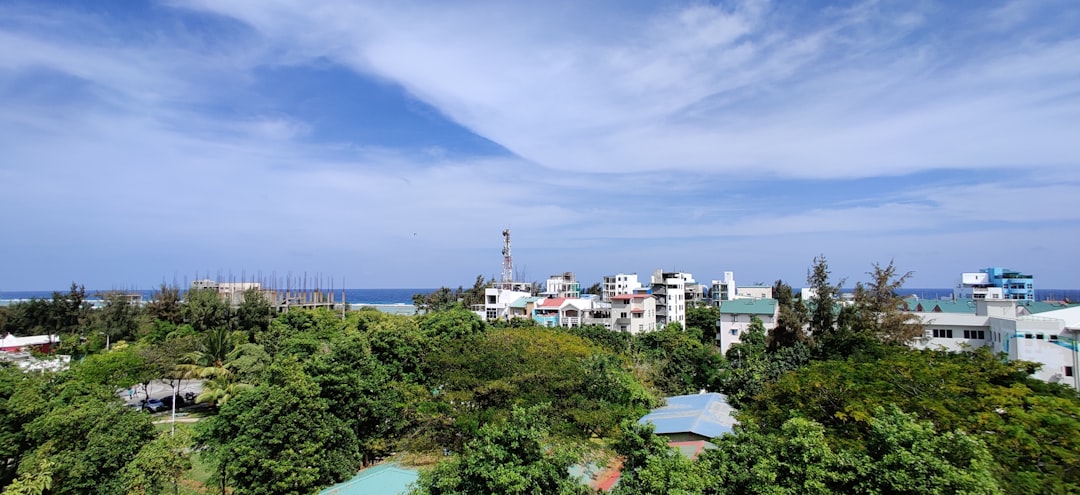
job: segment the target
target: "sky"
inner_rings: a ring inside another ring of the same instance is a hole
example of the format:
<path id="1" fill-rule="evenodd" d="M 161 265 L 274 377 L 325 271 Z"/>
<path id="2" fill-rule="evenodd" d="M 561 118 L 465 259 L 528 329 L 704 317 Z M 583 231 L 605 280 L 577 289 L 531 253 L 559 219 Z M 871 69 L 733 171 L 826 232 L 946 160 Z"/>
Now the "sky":
<path id="1" fill-rule="evenodd" d="M 502 229 L 511 228 L 516 278 L 533 282 L 570 270 L 585 286 L 616 273 L 689 272 L 702 284 L 733 271 L 738 284 L 785 282 L 801 287 L 815 256 L 825 255 L 835 281 L 864 282 L 876 262 L 912 272 L 908 287 L 952 287 L 963 273 L 997 265 L 1033 274 L 1038 288 L 1080 288 L 1080 5 L 1072 1 L 598 1 L 492 2 L 227 0 L 109 1 L 0 1 L 0 291 L 66 289 L 73 281 L 91 288 L 144 288 L 198 278 L 317 277 L 352 288 L 422 288 L 463 285 L 502 274 Z"/>

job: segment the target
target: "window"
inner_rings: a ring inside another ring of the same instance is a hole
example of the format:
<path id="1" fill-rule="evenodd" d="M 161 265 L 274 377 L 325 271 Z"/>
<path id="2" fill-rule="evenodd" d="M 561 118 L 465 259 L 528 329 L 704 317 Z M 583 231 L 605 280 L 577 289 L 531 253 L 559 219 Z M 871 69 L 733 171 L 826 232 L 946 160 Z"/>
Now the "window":
<path id="1" fill-rule="evenodd" d="M 625 325 L 621 325 L 620 328 L 621 331 L 627 331 L 627 326 Z"/>
<path id="2" fill-rule="evenodd" d="M 1025 333 L 1027 334 L 1024 334 L 1024 338 L 1027 339 L 1031 339 L 1033 338 L 1033 334 L 1029 333 Z"/>
<path id="3" fill-rule="evenodd" d="M 643 330 L 643 324 L 639 324 L 638 327 L 639 327 L 638 330 L 641 331 Z"/>
<path id="4" fill-rule="evenodd" d="M 1049 340 L 1052 341 L 1057 341 L 1059 338 L 1059 336 L 1057 335 L 1050 335 Z"/>
<path id="5" fill-rule="evenodd" d="M 627 313 L 625 312 L 621 312 L 620 315 L 621 318 L 627 318 Z"/>
<path id="6" fill-rule="evenodd" d="M 953 338 L 953 329 L 933 329 L 933 338 Z"/>
<path id="7" fill-rule="evenodd" d="M 1074 375 L 1073 368 L 1072 366 L 1065 366 L 1064 368 L 1065 376 L 1067 377 L 1071 377 Z"/>
<path id="8" fill-rule="evenodd" d="M 486 312 L 486 316 L 488 320 L 492 320 L 497 318 L 497 310 L 495 309 L 487 309 Z"/>
<path id="9" fill-rule="evenodd" d="M 1038 333 L 1040 334 L 1036 334 L 1036 339 L 1039 340 L 1044 340 L 1045 337 L 1044 334 Z"/>
<path id="10" fill-rule="evenodd" d="M 738 329 L 734 329 L 734 328 L 730 330 L 731 335 L 738 335 Z"/>
<path id="11" fill-rule="evenodd" d="M 985 330 L 964 330 L 964 339 L 974 339 L 985 340 Z"/>

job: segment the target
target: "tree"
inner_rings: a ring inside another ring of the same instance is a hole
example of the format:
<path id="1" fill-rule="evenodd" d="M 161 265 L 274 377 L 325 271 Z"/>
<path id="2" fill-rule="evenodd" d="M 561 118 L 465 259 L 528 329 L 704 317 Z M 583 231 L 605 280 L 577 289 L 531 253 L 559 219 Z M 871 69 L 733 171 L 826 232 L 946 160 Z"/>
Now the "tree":
<path id="1" fill-rule="evenodd" d="M 262 291 L 256 288 L 251 288 L 244 290 L 242 300 L 236 310 L 236 318 L 237 328 L 246 332 L 251 335 L 261 331 L 265 331 L 273 319 L 274 312 L 270 302 Z"/>
<path id="2" fill-rule="evenodd" d="M 459 293 L 461 293 L 462 304 L 466 308 L 470 308 L 475 305 L 482 305 L 485 301 L 485 289 L 493 284 L 494 281 L 486 281 L 483 275 L 478 275 L 472 287 L 462 292 L 459 287 Z"/>
<path id="3" fill-rule="evenodd" d="M 711 476 L 712 485 L 707 492 L 728 495 L 746 495 L 771 494 L 779 495 L 852 493 L 845 490 L 847 483 L 856 478 L 853 465 L 844 454 L 834 451 L 826 440 L 823 427 L 815 422 L 800 418 L 794 418 L 784 423 L 776 433 L 768 432 L 751 421 L 736 425 L 735 433 L 713 439 L 718 448 L 701 452 L 698 462 Z"/>
<path id="4" fill-rule="evenodd" d="M 864 329 L 886 344 L 906 345 L 916 338 L 924 336 L 925 328 L 914 314 L 902 311 L 903 299 L 898 291 L 912 274 L 910 271 L 898 276 L 892 259 L 884 269 L 879 263 L 874 263 L 872 272 L 868 272 L 872 279 L 865 287 L 861 282 L 855 286 L 854 300 L 858 313 L 858 324 Z"/>
<path id="5" fill-rule="evenodd" d="M 174 325 L 178 325 L 184 321 L 183 317 L 181 313 L 182 306 L 179 289 L 162 283 L 159 289 L 155 290 L 152 295 L 151 300 L 146 304 L 145 309 L 147 313 L 151 318 L 171 323 Z"/>
<path id="6" fill-rule="evenodd" d="M 870 435 L 871 424 L 879 408 L 894 404 L 901 410 L 931 422 L 937 432 L 966 431 L 986 444 L 992 456 L 994 478 L 1006 493 L 1080 493 L 1080 454 L 1080 437 L 1074 434 L 1080 427 L 1080 395 L 1066 387 L 1042 382 L 1030 377 L 1039 365 L 1018 361 L 1005 361 L 984 348 L 968 352 L 947 352 L 891 347 L 879 355 L 813 362 L 800 369 L 798 373 L 788 373 L 769 383 L 756 401 L 741 406 L 740 411 L 766 428 L 775 428 L 793 416 L 811 419 L 823 425 L 834 444 L 864 445 Z"/>
<path id="7" fill-rule="evenodd" d="M 117 291 L 110 291 L 99 295 L 105 304 L 95 312 L 95 330 L 104 333 L 112 341 L 135 339 L 138 330 L 142 310 L 136 305 L 132 303 L 125 293 Z"/>
<path id="8" fill-rule="evenodd" d="M 837 300 L 841 292 L 843 280 L 832 286 L 829 280 L 830 272 L 824 254 L 814 257 L 813 265 L 808 271 L 807 282 L 813 293 L 810 298 L 810 313 L 809 324 L 812 335 L 816 338 L 830 331 L 834 328 Z"/>
<path id="9" fill-rule="evenodd" d="M 668 446 L 665 440 L 654 434 L 654 427 L 651 423 L 641 424 L 629 421 L 623 424 L 622 432 L 615 445 L 615 451 L 623 457 L 622 474 L 617 485 L 612 492 L 613 495 L 641 495 L 662 494 L 685 495 L 701 494 L 709 483 L 709 476 L 699 466 L 676 450 Z"/>
<path id="10" fill-rule="evenodd" d="M 172 434 L 163 432 L 142 447 L 133 459 L 126 465 L 120 474 L 125 493 L 145 495 L 171 492 L 183 474 L 191 468 L 190 451 L 191 437 L 187 430 L 181 429 Z"/>
<path id="11" fill-rule="evenodd" d="M 45 461 L 52 464 L 51 489 L 52 494 L 121 493 L 123 489 L 121 471 L 155 435 L 149 416 L 122 406 L 110 388 L 86 383 L 62 373 L 55 382 L 39 389 L 32 388 L 24 391 L 25 395 L 18 398 L 19 407 L 34 407 L 34 417 L 23 426 L 31 448 L 22 455 L 19 471 L 23 473 L 38 469 Z"/>
<path id="12" fill-rule="evenodd" d="M 666 394 L 680 394 L 697 392 L 702 389 L 716 389 L 719 385 L 720 370 L 723 364 L 723 357 L 715 351 L 715 347 L 702 344 L 700 335 L 683 330 L 681 325 L 674 323 L 666 326 L 662 329 L 637 335 L 634 340 L 635 348 L 638 352 L 654 370 L 652 380 L 657 387 Z"/>
<path id="13" fill-rule="evenodd" d="M 459 295 L 452 290 L 446 287 L 441 287 L 433 292 L 426 294 L 419 293 L 413 296 L 413 303 L 416 308 L 417 313 L 424 313 L 442 311 L 459 304 Z"/>
<path id="14" fill-rule="evenodd" d="M 234 494 L 306 494 L 349 477 L 361 463 L 355 435 L 330 409 L 330 403 L 320 396 L 321 389 L 293 358 L 287 358 L 269 368 L 267 382 L 235 397 L 222 406 L 218 415 L 200 422 L 196 440 L 207 449 L 207 457 L 214 467 L 223 486 L 231 483 Z"/>
<path id="15" fill-rule="evenodd" d="M 572 451 L 552 442 L 546 426 L 547 413 L 541 405 L 527 409 L 515 407 L 506 423 L 486 425 L 480 429 L 478 437 L 466 444 L 462 452 L 452 459 L 443 462 L 430 472 L 422 473 L 418 485 L 411 493 L 417 495 L 526 494 L 551 494 L 555 495 L 584 494 L 588 489 L 567 474 L 576 457 Z"/>
<path id="16" fill-rule="evenodd" d="M 720 312 L 719 308 L 708 304 L 696 304 L 687 308 L 686 318 L 687 330 L 694 329 L 700 333 L 702 343 L 708 346 L 716 346 L 716 333 L 720 316 Z"/>
<path id="17" fill-rule="evenodd" d="M 913 416 L 904 413 L 894 405 L 877 409 L 866 443 L 866 456 L 855 462 L 868 467 L 864 475 L 854 482 L 853 490 L 847 493 L 889 493 L 950 494 L 961 493 L 990 495 L 1003 493 L 994 479 L 992 470 L 993 460 L 982 441 L 961 431 L 938 433 L 930 422 L 917 422 Z"/>
<path id="18" fill-rule="evenodd" d="M 775 351 L 779 348 L 794 346 L 796 342 L 807 342 L 807 337 L 803 329 L 807 321 L 807 307 L 795 296 L 793 288 L 788 284 L 779 279 L 773 284 L 773 295 L 778 305 L 778 315 L 775 327 L 770 331 L 767 342 L 770 351 Z"/>
<path id="19" fill-rule="evenodd" d="M 225 327 L 229 321 L 229 306 L 218 294 L 216 290 L 209 288 L 188 290 L 181 311 L 184 322 L 189 323 L 198 332 L 204 332 L 217 327 Z"/>

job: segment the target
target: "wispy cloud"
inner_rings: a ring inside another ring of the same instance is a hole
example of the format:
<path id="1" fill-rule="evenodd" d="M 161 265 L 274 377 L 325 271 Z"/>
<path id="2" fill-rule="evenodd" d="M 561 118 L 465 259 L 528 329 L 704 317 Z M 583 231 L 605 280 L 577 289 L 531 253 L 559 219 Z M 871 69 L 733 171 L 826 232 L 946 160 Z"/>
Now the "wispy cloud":
<path id="1" fill-rule="evenodd" d="M 974 12 L 945 3 L 854 2 L 819 9 L 778 2 L 665 3 L 329 2 L 176 0 L 132 14 L 24 3 L 0 6 L 0 178 L 11 241 L 3 243 L 6 275 L 28 287 L 47 276 L 53 288 L 70 279 L 119 281 L 219 268 L 344 272 L 360 285 L 441 285 L 498 271 L 498 231 L 514 227 L 517 252 L 536 278 L 571 269 L 588 281 L 616 271 L 646 272 L 658 266 L 694 270 L 702 280 L 730 268 L 766 282 L 780 276 L 798 283 L 812 256 L 827 252 L 841 274 L 857 275 L 890 256 L 925 274 L 946 267 L 928 286 L 951 280 L 953 272 L 1023 259 L 1025 270 L 1080 275 L 1050 265 L 1077 240 L 1079 183 L 1072 178 L 1080 150 L 1080 39 L 1075 28 L 1080 10 L 1066 3 L 1004 3 Z M 966 248 L 1007 236 L 1025 237 L 1024 247 L 985 253 Z M 106 265 L 96 266 L 64 252 L 73 242 Z M 1038 260 L 1023 257 L 1040 248 Z"/>

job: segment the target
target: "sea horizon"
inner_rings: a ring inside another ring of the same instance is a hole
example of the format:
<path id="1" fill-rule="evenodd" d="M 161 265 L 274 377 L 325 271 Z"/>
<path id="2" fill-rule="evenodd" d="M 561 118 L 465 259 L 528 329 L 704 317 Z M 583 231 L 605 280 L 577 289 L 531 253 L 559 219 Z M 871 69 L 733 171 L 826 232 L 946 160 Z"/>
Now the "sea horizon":
<path id="1" fill-rule="evenodd" d="M 415 294 L 429 294 L 440 289 L 436 288 L 383 288 L 369 289 L 334 289 L 335 298 L 344 292 L 346 302 L 353 306 L 413 306 L 412 299 Z M 51 299 L 54 292 L 65 294 L 69 289 L 52 291 L 48 290 L 14 291 L 0 290 L 0 306 L 33 299 Z M 1057 301 L 1066 300 L 1080 303 L 1080 289 L 1035 289 L 1035 301 Z M 898 292 L 905 297 L 914 296 L 924 300 L 952 299 L 953 288 L 903 288 Z M 86 289 L 87 299 L 91 301 L 100 301 L 98 295 L 118 289 L 96 290 Z M 144 300 L 150 300 L 156 289 L 123 290 L 123 292 L 142 294 Z M 851 292 L 853 288 L 844 288 L 842 292 Z"/>

